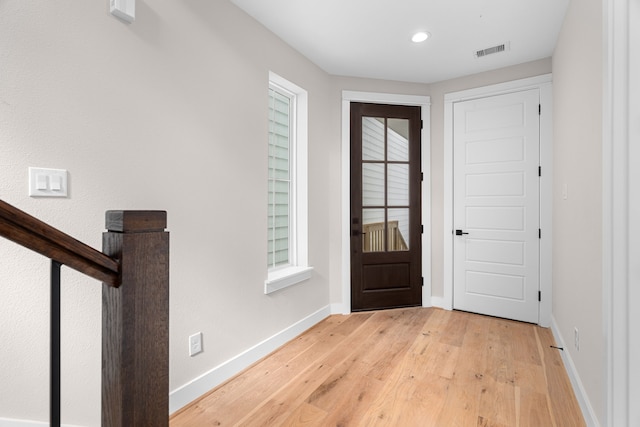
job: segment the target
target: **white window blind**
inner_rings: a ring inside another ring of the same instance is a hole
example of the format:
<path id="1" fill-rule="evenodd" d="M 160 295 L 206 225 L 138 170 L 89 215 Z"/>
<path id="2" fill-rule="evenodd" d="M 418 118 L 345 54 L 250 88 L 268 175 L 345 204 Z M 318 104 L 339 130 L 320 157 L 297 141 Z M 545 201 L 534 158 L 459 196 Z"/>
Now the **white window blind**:
<path id="1" fill-rule="evenodd" d="M 292 146 L 293 138 L 292 129 L 294 96 L 272 86 L 269 90 L 269 115 L 268 202 L 268 267 L 271 269 L 293 264 L 291 246 L 292 240 L 292 211 L 293 207 L 292 192 Z"/>

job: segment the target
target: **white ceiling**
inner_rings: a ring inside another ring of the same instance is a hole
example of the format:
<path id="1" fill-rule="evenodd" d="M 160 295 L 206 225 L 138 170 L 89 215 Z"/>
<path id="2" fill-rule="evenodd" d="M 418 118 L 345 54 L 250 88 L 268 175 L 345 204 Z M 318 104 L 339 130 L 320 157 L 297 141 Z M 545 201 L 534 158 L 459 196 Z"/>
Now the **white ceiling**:
<path id="1" fill-rule="evenodd" d="M 551 56 L 570 0 L 230 0 L 328 73 L 338 75 L 429 83 L 526 62 Z M 475 51 L 510 42 L 510 50 L 481 58 L 475 58 Z M 411 42 L 412 33 L 420 30 L 427 31 L 432 35 L 426 42 L 419 44 Z"/>

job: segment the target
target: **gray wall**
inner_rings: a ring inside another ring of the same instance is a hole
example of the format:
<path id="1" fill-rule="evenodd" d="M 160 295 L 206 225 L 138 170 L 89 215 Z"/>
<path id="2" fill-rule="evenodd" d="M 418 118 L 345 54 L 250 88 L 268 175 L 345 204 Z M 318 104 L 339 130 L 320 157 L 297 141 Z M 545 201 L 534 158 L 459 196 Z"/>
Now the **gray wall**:
<path id="1" fill-rule="evenodd" d="M 565 350 L 570 354 L 595 413 L 601 424 L 605 425 L 604 375 L 605 355 L 604 323 L 602 309 L 602 133 L 603 102 L 602 2 L 598 0 L 571 1 L 553 58 L 554 96 L 554 127 L 553 262 L 553 316 L 565 343 Z M 579 352 L 574 346 L 574 328 L 578 328 L 580 341 Z M 567 199 L 562 198 L 563 185 L 567 185 Z"/>

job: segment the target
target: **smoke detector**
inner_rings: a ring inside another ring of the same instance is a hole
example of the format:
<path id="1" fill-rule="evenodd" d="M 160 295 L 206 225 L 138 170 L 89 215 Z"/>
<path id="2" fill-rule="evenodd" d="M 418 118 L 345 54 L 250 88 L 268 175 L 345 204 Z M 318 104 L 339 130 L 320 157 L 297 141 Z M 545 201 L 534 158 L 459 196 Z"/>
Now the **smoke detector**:
<path id="1" fill-rule="evenodd" d="M 477 58 L 481 58 L 489 55 L 507 51 L 510 50 L 510 41 L 505 43 L 489 47 L 484 49 L 478 50 L 474 52 L 474 56 Z"/>

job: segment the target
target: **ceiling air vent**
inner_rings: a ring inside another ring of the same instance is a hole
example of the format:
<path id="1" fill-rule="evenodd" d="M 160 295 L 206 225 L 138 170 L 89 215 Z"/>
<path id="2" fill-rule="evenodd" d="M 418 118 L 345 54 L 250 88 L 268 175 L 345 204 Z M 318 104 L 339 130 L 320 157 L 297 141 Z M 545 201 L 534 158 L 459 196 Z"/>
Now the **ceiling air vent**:
<path id="1" fill-rule="evenodd" d="M 489 55 L 498 53 L 503 52 L 509 50 L 509 42 L 476 51 L 475 54 L 476 57 L 479 58 Z"/>

